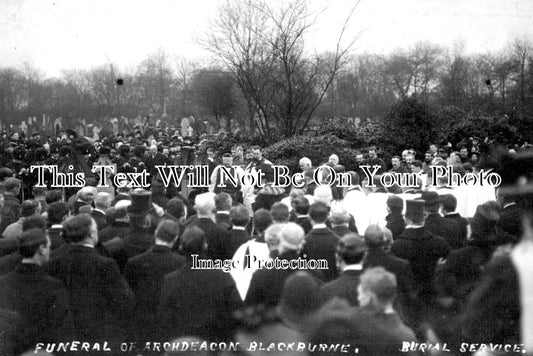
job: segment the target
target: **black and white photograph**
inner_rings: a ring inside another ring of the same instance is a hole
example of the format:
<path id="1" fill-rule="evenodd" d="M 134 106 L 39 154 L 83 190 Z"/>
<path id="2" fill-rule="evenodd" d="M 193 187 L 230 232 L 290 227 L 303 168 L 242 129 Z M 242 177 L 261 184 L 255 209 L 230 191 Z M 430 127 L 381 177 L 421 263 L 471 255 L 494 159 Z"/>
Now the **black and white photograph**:
<path id="1" fill-rule="evenodd" d="M 527 0 L 0 0 L 0 356 L 120 355 L 129 356 L 341 356 L 484 356 L 533 355 L 533 1 Z"/>

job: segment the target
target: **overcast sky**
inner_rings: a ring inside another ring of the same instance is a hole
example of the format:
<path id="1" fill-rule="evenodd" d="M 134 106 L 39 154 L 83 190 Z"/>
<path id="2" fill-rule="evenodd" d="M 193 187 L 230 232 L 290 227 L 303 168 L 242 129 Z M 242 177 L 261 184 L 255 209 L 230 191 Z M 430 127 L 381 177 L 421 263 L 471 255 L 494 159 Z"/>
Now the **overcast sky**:
<path id="1" fill-rule="evenodd" d="M 209 19 L 216 15 L 216 8 L 223 0 L 0 0 L 0 67 L 19 66 L 25 61 L 31 62 L 48 76 L 59 76 L 61 69 L 87 68 L 110 62 L 116 63 L 123 69 L 139 63 L 158 48 L 163 48 L 170 54 L 193 58 L 205 57 L 206 53 L 195 41 L 196 37 L 208 30 Z M 448 47 L 459 41 L 463 42 L 467 53 L 494 51 L 504 48 L 511 38 L 518 36 L 533 39 L 533 0 L 363 0 L 350 25 L 350 34 L 362 33 L 356 45 L 357 52 L 386 53 L 398 47 L 405 48 L 421 40 L 426 40 Z M 310 6 L 317 10 L 327 8 L 321 15 L 319 22 L 309 38 L 309 44 L 319 51 L 333 49 L 335 34 L 339 31 L 343 19 L 353 4 L 355 0 L 310 0 Z"/>

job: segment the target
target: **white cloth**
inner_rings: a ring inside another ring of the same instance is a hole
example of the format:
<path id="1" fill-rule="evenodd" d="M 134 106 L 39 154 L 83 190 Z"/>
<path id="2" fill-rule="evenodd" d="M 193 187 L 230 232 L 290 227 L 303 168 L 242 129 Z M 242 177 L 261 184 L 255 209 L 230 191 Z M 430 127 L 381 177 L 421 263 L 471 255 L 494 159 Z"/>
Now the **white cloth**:
<path id="1" fill-rule="evenodd" d="M 268 245 L 265 243 L 252 240 L 241 245 L 235 253 L 232 260 L 237 261 L 236 264 L 239 268 L 231 269 L 230 274 L 234 280 L 238 291 L 243 302 L 245 298 L 250 285 L 253 274 L 257 269 L 257 264 L 250 263 L 250 268 L 246 267 L 244 261 L 248 250 L 251 260 L 254 256 L 258 260 L 267 260 L 271 259 L 269 253 Z"/>
<path id="2" fill-rule="evenodd" d="M 346 193 L 342 203 L 345 209 L 354 217 L 358 231 L 363 234 L 369 224 L 369 219 L 370 213 L 367 207 L 367 196 L 362 192 L 358 190 L 351 190 Z"/>

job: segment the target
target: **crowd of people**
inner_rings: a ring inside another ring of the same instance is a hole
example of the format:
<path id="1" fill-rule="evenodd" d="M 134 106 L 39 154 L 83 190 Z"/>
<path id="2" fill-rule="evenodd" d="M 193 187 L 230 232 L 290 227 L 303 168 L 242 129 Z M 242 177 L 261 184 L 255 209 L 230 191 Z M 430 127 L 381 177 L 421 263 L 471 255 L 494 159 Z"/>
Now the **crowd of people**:
<path id="1" fill-rule="evenodd" d="M 479 345 L 501 345 L 491 352 L 525 352 L 521 320 L 522 290 L 519 275 L 510 252 L 529 231 L 522 220 L 528 211 L 518 195 L 505 194 L 495 187 L 453 187 L 441 180 L 437 186 L 430 185 L 432 166 L 453 166 L 458 174 L 479 173 L 484 142 L 474 137 L 455 146 L 431 144 L 423 154 L 407 148 L 384 163 L 376 146 L 361 152 L 346 166 L 334 152 L 316 166 L 307 156 L 299 159 L 303 185 L 282 188 L 273 184 L 273 164 L 258 146 L 235 145 L 229 153 L 207 148 L 205 157 L 197 157 L 194 140 L 160 132 L 115 136 L 92 143 L 67 130 L 54 139 L 43 140 L 38 133 L 27 139 L 3 133 L 0 177 L 0 355 L 14 355 L 40 351 L 50 354 L 76 353 L 73 341 L 85 342 L 93 354 L 172 355 L 185 345 L 210 345 L 198 351 L 208 354 L 257 354 L 259 342 L 273 354 L 342 354 L 345 347 L 362 355 L 474 354 L 486 350 Z M 156 165 L 208 165 L 210 185 L 192 189 L 187 179 L 180 186 L 163 184 Z M 91 168 L 95 165 L 113 165 L 113 172 L 150 172 L 150 186 L 145 189 L 128 186 L 98 185 L 99 178 Z M 57 165 L 60 172 L 83 172 L 86 178 L 84 187 L 53 187 L 50 174 L 42 187 L 31 165 Z M 414 186 L 383 186 L 378 178 L 385 173 L 422 173 Z M 221 175 L 223 165 L 237 177 L 249 172 L 264 172 L 264 185 L 233 184 Z M 315 171 L 322 165 L 350 177 L 348 184 L 326 184 L 330 170 Z M 362 165 L 378 166 L 372 183 L 361 169 Z M 512 149 L 507 154 L 511 157 L 522 153 Z M 239 345 L 236 350 L 227 350 L 231 343 Z"/>

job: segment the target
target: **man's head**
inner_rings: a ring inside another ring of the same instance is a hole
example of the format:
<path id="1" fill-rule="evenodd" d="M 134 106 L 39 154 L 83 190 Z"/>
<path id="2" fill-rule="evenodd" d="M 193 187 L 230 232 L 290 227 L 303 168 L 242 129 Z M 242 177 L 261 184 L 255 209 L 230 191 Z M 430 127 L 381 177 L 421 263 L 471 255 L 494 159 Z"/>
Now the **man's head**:
<path id="1" fill-rule="evenodd" d="M 215 205 L 217 212 L 224 211 L 229 211 L 231 208 L 233 202 L 231 197 L 228 193 L 222 192 L 220 193 L 219 193 L 214 197 Z"/>
<path id="2" fill-rule="evenodd" d="M 307 215 L 309 211 L 310 206 L 309 201 L 306 197 L 298 197 L 300 198 L 295 198 L 292 202 L 292 206 L 295 212 L 298 216 L 301 215 Z"/>
<path id="3" fill-rule="evenodd" d="M 463 158 L 463 159 L 468 157 L 469 153 L 469 152 L 467 147 L 461 147 L 460 151 L 459 152 L 460 157 Z"/>
<path id="4" fill-rule="evenodd" d="M 331 227 L 340 226 L 348 226 L 350 218 L 350 216 L 348 212 L 344 207 L 339 204 L 338 204 L 331 210 L 330 217 Z"/>
<path id="5" fill-rule="evenodd" d="M 408 223 L 423 225 L 425 220 L 425 216 L 424 212 L 425 206 L 425 201 L 420 199 L 421 200 L 406 200 L 406 209 L 405 218 Z"/>
<path id="6" fill-rule="evenodd" d="M 216 157 L 215 156 L 215 152 L 213 148 L 211 146 L 209 149 L 208 147 L 206 151 L 207 157 L 212 158 Z"/>
<path id="7" fill-rule="evenodd" d="M 233 164 L 233 156 L 230 154 L 232 153 L 224 153 L 222 157 L 222 162 L 225 167 L 231 167 Z"/>
<path id="8" fill-rule="evenodd" d="M 98 231 L 96 222 L 92 218 L 89 214 L 79 214 L 66 220 L 63 225 L 63 232 L 65 240 L 75 244 L 89 244 L 95 246 L 98 241 Z"/>
<path id="9" fill-rule="evenodd" d="M 330 209 L 328 205 L 327 206 L 324 202 L 318 201 L 317 201 L 310 206 L 309 211 L 309 216 L 313 225 L 318 224 L 323 224 L 327 221 Z"/>
<path id="10" fill-rule="evenodd" d="M 338 165 L 339 163 L 339 159 L 338 155 L 334 154 L 330 155 L 330 156 L 328 160 L 328 163 L 331 163 L 333 165 Z"/>
<path id="11" fill-rule="evenodd" d="M 428 151 L 425 153 L 424 160 L 426 164 L 430 164 L 431 163 L 433 159 L 433 155 L 431 151 Z"/>
<path id="12" fill-rule="evenodd" d="M 274 251 L 275 250 L 279 250 L 279 246 L 281 237 L 281 231 L 284 225 L 285 224 L 271 224 L 265 231 L 265 241 L 267 245 L 270 252 Z"/>
<path id="13" fill-rule="evenodd" d="M 25 231 L 30 229 L 37 228 L 42 230 L 46 230 L 47 226 L 46 221 L 46 219 L 40 215 L 34 215 L 24 219 L 22 222 L 22 231 Z"/>
<path id="14" fill-rule="evenodd" d="M 180 198 L 174 197 L 168 201 L 166 208 L 166 213 L 167 213 L 176 218 L 184 221 L 185 220 L 187 215 L 187 211 L 186 207 L 184 203 Z"/>
<path id="15" fill-rule="evenodd" d="M 67 216 L 69 211 L 68 206 L 68 204 L 63 202 L 54 202 L 48 206 L 47 213 L 48 218 L 48 222 L 52 225 L 58 224 L 62 224 L 64 220 L 65 220 Z"/>
<path id="16" fill-rule="evenodd" d="M 9 177 L 5 179 L 4 187 L 5 185 L 5 192 L 14 195 L 18 195 L 20 191 L 21 185 L 21 183 L 19 179 L 13 177 Z"/>
<path id="17" fill-rule="evenodd" d="M 254 228 L 256 232 L 260 235 L 273 223 L 273 219 L 271 213 L 267 210 L 262 208 L 257 210 L 254 213 Z"/>
<path id="18" fill-rule="evenodd" d="M 396 155 L 397 156 L 393 156 L 391 160 L 392 166 L 395 169 L 399 168 L 401 164 L 401 162 L 400 157 Z"/>
<path id="19" fill-rule="evenodd" d="M 155 145 L 151 145 L 149 149 L 151 155 L 156 155 L 157 153 L 157 146 Z"/>
<path id="20" fill-rule="evenodd" d="M 326 185 L 322 185 L 315 188 L 313 195 L 316 202 L 322 202 L 329 206 L 333 200 L 333 196 L 332 192 L 331 187 L 330 187 Z"/>
<path id="21" fill-rule="evenodd" d="M 273 219 L 274 223 L 285 223 L 289 221 L 289 211 L 288 206 L 281 202 L 277 202 L 272 205 L 272 206 L 270 211 Z"/>
<path id="22" fill-rule="evenodd" d="M 252 149 L 253 157 L 254 160 L 259 161 L 261 160 L 263 156 L 262 155 L 262 148 L 259 146 L 252 146 L 251 149 Z"/>
<path id="23" fill-rule="evenodd" d="M 243 150 L 242 146 L 238 145 L 236 145 L 231 148 L 231 153 L 234 158 L 238 157 L 242 157 L 243 155 Z"/>
<path id="24" fill-rule="evenodd" d="M 110 206 L 112 201 L 112 197 L 109 193 L 105 192 L 98 192 L 95 196 L 94 200 L 94 204 L 96 208 L 105 212 Z"/>
<path id="25" fill-rule="evenodd" d="M 407 165 L 410 165 L 414 160 L 414 154 L 410 152 L 406 155 L 405 159 L 405 163 L 406 161 Z"/>
<path id="26" fill-rule="evenodd" d="M 157 226 L 155 233 L 155 238 L 156 244 L 172 247 L 175 243 L 179 237 L 180 233 L 180 227 L 178 223 L 169 219 L 161 221 Z"/>
<path id="27" fill-rule="evenodd" d="M 414 160 L 410 165 L 411 170 L 413 173 L 417 173 L 422 172 L 422 162 L 418 160 Z"/>
<path id="28" fill-rule="evenodd" d="M 215 209 L 215 199 L 214 201 L 215 193 L 203 193 L 196 196 L 195 201 L 195 209 L 197 212 L 199 217 L 209 217 L 214 213 Z"/>
<path id="29" fill-rule="evenodd" d="M 205 241 L 205 235 L 204 231 L 200 228 L 196 226 L 193 226 L 186 229 L 179 240 L 180 242 L 180 250 L 187 259 L 192 259 L 192 255 L 202 255 L 207 247 Z"/>
<path id="30" fill-rule="evenodd" d="M 361 263 L 366 252 L 367 248 L 363 240 L 357 234 L 353 233 L 348 233 L 341 238 L 337 246 L 336 251 L 336 261 L 337 267 L 341 272 L 346 266 L 351 265 L 359 264 Z"/>
<path id="31" fill-rule="evenodd" d="M 383 310 L 387 308 L 391 308 L 396 298 L 397 290 L 397 284 L 395 275 L 387 271 L 382 267 L 376 267 L 366 270 L 360 277 L 360 282 L 358 288 L 358 300 L 361 307 L 371 306 L 379 310 Z"/>
<path id="32" fill-rule="evenodd" d="M 289 251 L 294 251 L 299 252 L 303 246 L 305 233 L 302 227 L 295 223 L 289 222 L 283 226 L 281 230 L 280 235 L 279 253 L 282 254 Z"/>
<path id="33" fill-rule="evenodd" d="M 299 160 L 299 166 L 302 171 L 305 172 L 309 171 L 312 167 L 312 163 L 310 159 L 308 157 L 304 157 Z"/>
<path id="34" fill-rule="evenodd" d="M 442 204 L 443 212 L 446 213 L 450 213 L 455 212 L 455 211 L 457 207 L 457 200 L 455 196 L 451 194 L 447 194 L 442 196 Z"/>
<path id="35" fill-rule="evenodd" d="M 97 192 L 97 188 L 87 186 L 82 188 L 77 192 L 77 196 L 78 200 L 85 202 L 87 205 L 91 205 L 93 203 L 95 196 Z"/>
<path id="36" fill-rule="evenodd" d="M 422 197 L 421 197 L 425 202 L 425 208 L 428 213 L 438 213 L 440 210 L 441 206 L 442 198 L 437 192 L 432 191 L 422 192 Z"/>
<path id="37" fill-rule="evenodd" d="M 438 149 L 438 145 L 434 143 L 432 145 L 431 143 L 429 147 L 429 151 L 433 156 L 437 153 Z"/>
<path id="38" fill-rule="evenodd" d="M 47 235 L 45 230 L 36 228 L 35 228 L 24 231 L 19 239 L 19 252 L 24 260 L 31 260 L 35 263 L 41 265 L 48 261 L 50 257 L 50 251 L 51 243 L 49 238 Z"/>
<path id="39" fill-rule="evenodd" d="M 234 226 L 245 227 L 249 221 L 250 216 L 248 210 L 242 205 L 237 205 L 239 206 L 232 207 L 230 210 L 230 220 L 231 222 Z"/>
<path id="40" fill-rule="evenodd" d="M 377 157 L 377 148 L 375 147 L 371 147 L 370 149 L 369 147 L 368 154 L 370 159 L 376 159 Z"/>
<path id="41" fill-rule="evenodd" d="M 388 209 L 391 213 L 400 214 L 402 213 L 404 205 L 403 199 L 397 196 L 393 195 L 391 195 L 387 200 L 386 204 Z"/>
<path id="42" fill-rule="evenodd" d="M 388 243 L 385 237 L 384 232 L 378 225 L 370 225 L 366 230 L 364 234 L 364 241 L 366 245 L 370 248 L 379 248 L 384 246 Z"/>
<path id="43" fill-rule="evenodd" d="M 26 201 L 22 202 L 21 208 L 21 212 L 20 216 L 26 218 L 27 218 L 34 215 L 39 215 L 40 213 L 40 205 L 38 201 L 36 200 L 24 200 Z"/>
<path id="44" fill-rule="evenodd" d="M 131 204 L 131 200 L 126 199 L 122 199 L 117 202 L 114 207 L 114 215 L 115 221 L 128 222 L 129 222 L 129 216 L 127 212 L 128 208 Z"/>
<path id="45" fill-rule="evenodd" d="M 403 150 L 402 152 L 402 156 L 401 158 L 405 161 L 408 154 L 409 154 L 409 150 L 405 149 L 407 150 Z"/>

